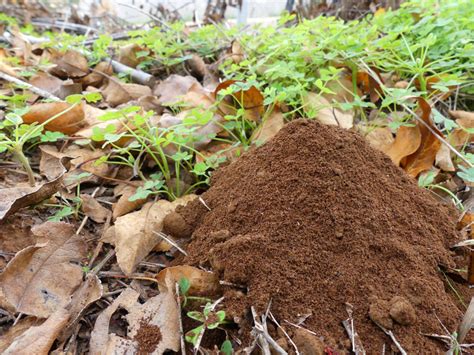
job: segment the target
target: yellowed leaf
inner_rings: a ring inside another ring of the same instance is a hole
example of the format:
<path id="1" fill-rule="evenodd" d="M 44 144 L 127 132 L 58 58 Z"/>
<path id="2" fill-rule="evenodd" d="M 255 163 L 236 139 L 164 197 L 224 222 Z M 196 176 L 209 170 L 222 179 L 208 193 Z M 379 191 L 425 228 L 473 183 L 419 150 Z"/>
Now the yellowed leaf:
<path id="1" fill-rule="evenodd" d="M 365 135 L 366 140 L 371 144 L 371 146 L 385 153 L 390 150 L 394 142 L 394 139 L 391 130 L 387 127 L 377 127 Z"/>

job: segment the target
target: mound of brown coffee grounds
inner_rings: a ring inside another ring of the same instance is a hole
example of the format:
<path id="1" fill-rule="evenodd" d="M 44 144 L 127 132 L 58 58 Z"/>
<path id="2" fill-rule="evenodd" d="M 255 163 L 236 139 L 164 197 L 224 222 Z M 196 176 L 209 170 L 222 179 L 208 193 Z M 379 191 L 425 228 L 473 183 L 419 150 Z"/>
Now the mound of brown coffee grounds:
<path id="1" fill-rule="evenodd" d="M 391 330 L 404 349 L 412 353 L 441 353 L 445 346 L 421 333 L 446 334 L 437 317 L 450 332 L 454 331 L 462 318 L 461 313 L 445 290 L 438 271 L 438 264 L 453 265 L 448 247 L 457 241 L 455 214 L 453 210 L 436 201 L 430 192 L 420 189 L 415 181 L 394 165 L 386 155 L 373 149 L 356 133 L 300 119 L 289 124 L 273 139 L 264 145 L 242 156 L 239 160 L 216 172 L 211 188 L 201 196 L 212 211 L 208 211 L 198 199 L 178 211 L 187 223 L 195 227 L 185 263 L 211 267 L 224 281 L 246 286 L 249 291 L 226 288 L 224 306 L 229 315 L 239 317 L 241 326 L 252 325 L 247 313 L 251 305 L 263 313 L 271 299 L 271 311 L 279 321 L 291 328 L 284 320 L 294 322 L 303 315 L 309 315 L 303 325 L 319 335 L 326 346 L 347 350 L 350 343 L 341 322 L 347 318 L 347 302 L 353 307 L 355 327 L 368 353 L 381 353 L 384 344 L 388 352 L 394 344 L 373 322 L 378 321 Z"/>

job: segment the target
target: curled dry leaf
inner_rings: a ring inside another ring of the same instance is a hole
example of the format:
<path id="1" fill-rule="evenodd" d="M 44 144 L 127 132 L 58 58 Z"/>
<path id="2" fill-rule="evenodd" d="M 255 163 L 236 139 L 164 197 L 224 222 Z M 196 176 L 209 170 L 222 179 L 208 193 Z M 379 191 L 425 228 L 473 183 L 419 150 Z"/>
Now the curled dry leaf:
<path id="1" fill-rule="evenodd" d="M 93 197 L 87 194 L 81 194 L 80 196 L 82 201 L 81 208 L 85 215 L 92 219 L 95 223 L 105 223 L 108 217 L 111 213 L 111 211 L 104 207 Z"/>
<path id="2" fill-rule="evenodd" d="M 128 309 L 138 302 L 139 293 L 130 288 L 126 288 L 114 301 L 111 305 L 106 308 L 97 318 L 92 332 L 89 346 L 91 346 L 89 350 L 91 355 L 95 355 L 110 354 L 107 350 L 113 334 L 109 334 L 109 325 L 112 315 L 120 308 Z"/>
<path id="3" fill-rule="evenodd" d="M 435 162 L 438 167 L 444 171 L 452 172 L 456 170 L 451 158 L 451 151 L 447 145 L 443 144 L 442 144 L 439 150 L 436 155 Z"/>
<path id="4" fill-rule="evenodd" d="M 144 60 L 146 59 L 144 58 L 139 58 L 137 57 L 137 53 L 146 49 L 142 47 L 135 43 L 132 43 L 121 47 L 119 53 L 118 61 L 123 64 L 128 66 L 134 68 Z"/>
<path id="5" fill-rule="evenodd" d="M 252 136 L 251 139 L 252 142 L 257 145 L 260 145 L 264 143 L 275 136 L 284 125 L 284 117 L 281 111 L 278 107 L 277 106 L 255 131 Z"/>
<path id="6" fill-rule="evenodd" d="M 102 297 L 103 293 L 103 288 L 101 282 L 97 276 L 89 272 L 85 280 L 82 284 L 74 293 L 69 304 L 68 304 L 66 308 L 70 316 L 68 321 L 61 331 L 58 337 L 59 341 L 65 341 L 73 332 L 76 325 L 79 321 L 83 312 L 88 306 Z"/>
<path id="7" fill-rule="evenodd" d="M 47 355 L 50 351 L 51 347 L 61 330 L 67 322 L 69 318 L 69 313 L 63 308 L 58 308 L 45 322 L 38 326 L 33 326 L 27 330 L 13 341 L 11 344 L 2 354 L 14 355 L 23 354 Z"/>
<path id="8" fill-rule="evenodd" d="M 193 54 L 191 58 L 186 61 L 186 63 L 189 67 L 191 74 L 195 77 L 200 80 L 202 80 L 207 73 L 207 68 L 206 64 L 202 58 L 198 55 L 197 54 Z"/>
<path id="9" fill-rule="evenodd" d="M 0 190 L 0 223 L 4 221 L 7 217 L 22 208 L 39 203 L 57 192 L 60 188 L 62 180 L 62 176 L 65 170 L 62 167 L 62 172 L 60 176 L 54 180 L 35 187 L 15 187 Z"/>
<path id="10" fill-rule="evenodd" d="M 123 185 L 118 185 L 114 191 L 114 193 L 120 197 L 117 202 L 113 206 L 113 217 L 114 221 L 117 218 L 135 210 L 142 206 L 148 199 L 141 199 L 130 201 L 129 198 L 136 193 L 137 187 L 128 185 Z"/>
<path id="11" fill-rule="evenodd" d="M 418 149 L 412 154 L 406 157 L 406 163 L 402 166 L 408 174 L 414 177 L 416 177 L 422 172 L 430 169 L 435 161 L 437 153 L 441 147 L 441 143 L 426 126 L 417 122 L 421 135 L 421 143 Z M 442 136 L 441 132 L 436 127 L 432 122 L 430 117 L 431 115 L 431 106 L 423 98 L 419 98 L 418 101 L 421 112 L 421 119 L 434 131 L 439 135 Z"/>
<path id="12" fill-rule="evenodd" d="M 94 88 L 99 88 L 107 77 L 113 75 L 113 69 L 111 63 L 107 62 L 100 62 L 95 66 L 94 70 L 85 77 L 81 78 L 80 82 L 82 83 L 83 88 L 87 88 L 89 86 L 96 87 Z"/>
<path id="13" fill-rule="evenodd" d="M 166 281 L 169 277 L 173 281 L 173 285 L 178 282 L 183 278 L 188 279 L 190 286 L 188 293 L 191 295 L 205 296 L 214 295 L 219 291 L 219 281 L 217 275 L 211 272 L 205 271 L 189 265 L 181 265 L 166 268 L 159 272 L 156 276 L 159 284 L 160 290 L 166 289 Z"/>
<path id="14" fill-rule="evenodd" d="M 332 107 L 331 103 L 324 97 L 318 94 L 314 93 L 308 93 L 304 99 L 304 111 L 309 114 L 315 114 L 314 116 L 320 123 L 328 125 L 334 125 L 342 127 L 347 129 L 352 128 L 353 124 L 354 117 L 352 112 L 350 111 L 345 112 L 338 109 L 339 108 Z"/>
<path id="15" fill-rule="evenodd" d="M 172 202 L 161 200 L 155 203 L 148 203 L 144 205 L 140 211 L 133 212 L 117 218 L 114 225 L 111 230 L 107 233 L 108 239 L 115 247 L 118 265 L 123 272 L 128 275 L 133 272 L 137 264 L 141 261 L 154 249 L 166 251 L 172 247 L 155 233 L 161 232 L 163 228 L 163 221 L 167 214 L 175 210 L 178 205 L 185 205 L 190 201 L 197 197 L 194 195 L 186 195 Z"/>
<path id="16" fill-rule="evenodd" d="M 363 93 L 369 95 L 371 102 L 375 102 L 379 100 L 380 96 L 383 92 L 378 82 L 370 75 L 366 72 L 357 72 L 357 84 L 361 89 Z M 383 79 L 376 68 L 370 68 L 375 72 L 379 78 L 379 80 L 383 82 Z"/>
<path id="17" fill-rule="evenodd" d="M 76 83 L 70 79 L 64 81 L 47 73 L 43 72 L 39 72 L 29 80 L 30 84 L 46 91 L 64 100 L 67 96 L 75 94 L 80 94 L 82 91 L 82 84 Z"/>
<path id="18" fill-rule="evenodd" d="M 42 324 L 44 321 L 35 317 L 29 316 L 28 317 L 20 319 L 17 323 L 9 328 L 4 334 L 0 336 L 0 353 L 3 354 L 6 349 L 12 344 L 15 339 L 22 335 L 22 334 L 33 326 L 37 326 Z"/>
<path id="19" fill-rule="evenodd" d="M 245 111 L 244 115 L 247 120 L 258 121 L 263 113 L 264 108 L 263 101 L 264 103 L 264 98 L 262 94 L 255 86 L 252 86 L 248 89 L 235 92 L 231 95 L 226 95 L 219 104 L 219 110 L 225 115 L 235 115 L 238 109 L 243 108 Z M 220 91 L 225 89 L 238 82 L 234 80 L 227 80 L 218 85 L 214 92 L 214 97 L 217 98 Z"/>
<path id="20" fill-rule="evenodd" d="M 417 151 L 421 143 L 421 133 L 418 126 L 409 127 L 407 126 L 403 126 L 398 129 L 395 139 L 390 146 L 386 148 L 385 152 L 391 159 L 395 165 L 400 166 L 401 160 Z"/>
<path id="21" fill-rule="evenodd" d="M 244 51 L 241 44 L 238 40 L 233 40 L 231 45 L 228 51 L 228 55 L 230 55 L 232 59 L 232 60 L 235 64 L 239 64 L 245 57 Z"/>
<path id="22" fill-rule="evenodd" d="M 50 56 L 50 61 L 57 65 L 49 70 L 49 72 L 54 75 L 63 79 L 70 78 L 74 78 L 83 77 L 88 74 L 89 68 L 87 60 L 82 54 L 77 51 L 73 50 L 68 50 L 64 53 L 50 48 L 48 49 Z"/>
<path id="23" fill-rule="evenodd" d="M 22 250 L 9 262 L 0 277 L 0 306 L 14 313 L 18 312 L 42 318 L 47 318 L 57 310 L 66 306 L 69 302 L 74 291 L 82 282 L 82 268 L 77 264 L 86 254 L 85 244 L 75 232 L 74 226 L 60 222 L 46 222 L 41 225 L 33 227 L 32 231 L 37 237 L 37 244 Z"/>
<path id="24" fill-rule="evenodd" d="M 179 309 L 173 289 L 174 284 L 168 281 L 170 291 L 164 290 L 158 295 L 151 298 L 143 304 L 137 302 L 139 294 L 131 289 L 127 289 L 104 311 L 98 317 L 91 335 L 90 350 L 91 355 L 106 354 L 113 354 L 144 353 L 160 355 L 169 350 L 177 352 L 180 348 L 180 324 Z M 126 318 L 129 325 L 126 338 L 113 334 L 109 334 L 110 322 L 111 317 L 120 307 L 128 311 Z"/>
<path id="25" fill-rule="evenodd" d="M 172 74 L 165 80 L 159 83 L 155 88 L 153 93 L 158 97 L 160 104 L 165 105 L 172 105 L 177 103 L 181 101 L 182 96 L 188 93 L 188 92 L 194 84 L 200 85 L 194 77 L 190 76 L 181 76 L 176 74 Z"/>
<path id="26" fill-rule="evenodd" d="M 83 108 L 81 104 L 76 105 L 71 108 L 71 105 L 65 102 L 52 102 L 50 103 L 40 103 L 32 105 L 27 113 L 22 116 L 24 122 L 30 124 L 36 122 L 40 124 L 57 115 L 59 116 L 45 125 L 45 128 L 50 131 L 57 131 L 69 135 L 74 133 L 87 126 L 87 122 L 85 120 L 85 116 Z M 66 113 L 65 111 L 69 109 Z"/>
<path id="27" fill-rule="evenodd" d="M 152 95 L 152 91 L 148 86 L 137 84 L 125 84 L 118 81 L 114 78 L 110 77 L 104 89 L 102 89 L 102 93 L 106 101 L 111 107 L 115 107 L 122 104 L 126 103 L 132 100 L 142 98 L 140 97 L 148 96 Z"/>
<path id="28" fill-rule="evenodd" d="M 391 130 L 387 127 L 378 127 L 369 131 L 365 136 L 366 140 L 375 148 L 385 153 L 392 147 L 394 140 Z"/>

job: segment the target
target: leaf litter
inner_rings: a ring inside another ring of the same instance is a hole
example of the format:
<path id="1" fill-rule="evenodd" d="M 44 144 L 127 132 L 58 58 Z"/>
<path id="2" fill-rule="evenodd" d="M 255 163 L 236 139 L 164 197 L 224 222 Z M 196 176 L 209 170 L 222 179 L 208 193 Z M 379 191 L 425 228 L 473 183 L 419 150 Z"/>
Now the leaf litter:
<path id="1" fill-rule="evenodd" d="M 445 7 L 435 15 L 419 4 L 411 3 L 399 11 L 374 10 L 373 23 L 345 24 L 324 16 L 292 26 L 284 16 L 280 25 L 248 29 L 240 33 L 219 26 L 150 28 L 131 33 L 124 41 L 103 35 L 84 42 L 84 37 L 53 32 L 57 39 L 48 40 L 36 32 L 22 34 L 8 15 L 2 28 L 8 45 L 0 52 L 1 102 L 5 109 L 0 121 L 1 174 L 0 231 L 0 349 L 2 353 L 160 353 L 190 349 L 255 352 L 256 347 L 281 353 L 316 353 L 375 352 L 385 349 L 395 352 L 438 352 L 471 341 L 472 315 L 466 283 L 474 281 L 470 226 L 473 175 L 471 147 L 473 122 L 468 56 L 469 48 L 457 39 L 456 26 L 432 25 L 437 21 L 448 21 L 456 7 Z M 423 32 L 426 25 L 446 32 L 457 48 L 450 70 L 444 67 L 444 46 Z M 395 36 L 392 23 L 407 22 L 413 31 Z M 359 135 L 341 129 L 360 132 L 377 151 L 369 147 Z M 465 210 L 458 216 L 450 203 Z M 339 31 L 345 38 L 327 37 Z M 299 119 L 312 119 L 329 127 Z M 427 19 L 418 24 L 420 13 Z"/>

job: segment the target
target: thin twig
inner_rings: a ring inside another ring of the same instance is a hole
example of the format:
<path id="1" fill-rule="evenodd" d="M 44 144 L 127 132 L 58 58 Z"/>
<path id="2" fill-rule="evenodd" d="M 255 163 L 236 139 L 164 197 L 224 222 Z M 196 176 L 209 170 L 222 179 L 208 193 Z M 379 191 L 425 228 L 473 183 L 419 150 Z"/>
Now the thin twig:
<path id="1" fill-rule="evenodd" d="M 398 342 L 393 333 L 391 330 L 388 330 L 379 324 L 375 322 L 375 323 L 385 334 L 389 336 L 395 345 L 402 355 L 407 355 L 407 353 L 402 347 L 400 343 Z"/>
<path id="2" fill-rule="evenodd" d="M 186 355 L 185 345 L 184 334 L 182 319 L 181 314 L 182 313 L 181 306 L 181 301 L 179 285 L 176 281 L 175 286 L 175 290 L 177 301 L 178 309 L 178 313 L 179 329 L 180 333 L 181 351 L 182 355 Z"/>
<path id="3" fill-rule="evenodd" d="M 183 254 L 186 256 L 188 255 L 185 250 L 180 247 L 171 237 L 162 232 L 151 231 L 153 232 L 153 233 L 163 239 L 167 242 L 173 246 Z"/>
<path id="4" fill-rule="evenodd" d="M 281 327 L 281 326 L 271 312 L 269 312 L 270 317 L 272 320 L 277 326 L 284 334 L 288 340 L 295 350 L 296 355 L 299 355 L 300 353 L 296 345 L 291 338 L 287 333 L 283 327 Z"/>
<path id="5" fill-rule="evenodd" d="M 1 71 L 0 72 L 0 78 L 13 83 L 38 95 L 47 99 L 49 99 L 55 101 L 62 101 L 60 98 L 46 91 L 41 89 L 21 80 L 14 77 Z"/>

